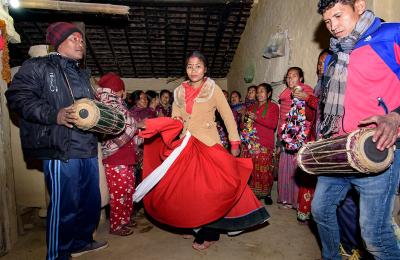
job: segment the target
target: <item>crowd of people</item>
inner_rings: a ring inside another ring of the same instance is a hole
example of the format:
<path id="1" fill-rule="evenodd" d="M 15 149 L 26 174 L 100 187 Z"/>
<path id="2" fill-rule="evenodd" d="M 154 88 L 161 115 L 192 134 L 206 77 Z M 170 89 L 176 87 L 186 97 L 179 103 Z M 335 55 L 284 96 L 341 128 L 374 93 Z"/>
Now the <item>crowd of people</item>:
<path id="1" fill-rule="evenodd" d="M 318 82 L 314 88 L 306 84 L 302 67 L 290 67 L 284 76 L 286 85 L 277 102 L 272 100 L 273 87 L 265 82 L 248 87 L 244 101 L 239 89 L 230 92 L 223 90 L 207 75 L 208 65 L 206 57 L 197 50 L 188 55 L 185 65 L 187 79 L 172 92 L 165 89 L 160 92 L 137 90 L 127 95 L 124 81 L 116 73 L 108 73 L 99 78 L 97 90 L 91 87 L 88 74 L 77 66 L 84 53 L 82 32 L 73 24 L 60 22 L 48 26 L 46 39 L 57 51 L 45 57 L 30 59 L 23 64 L 6 93 L 8 105 L 21 116 L 20 130 L 24 155 L 43 159 L 44 173 L 51 198 L 48 209 L 47 230 L 47 259 L 65 259 L 107 247 L 107 242 L 94 240 L 92 236 L 99 218 L 100 202 L 98 179 L 97 142 L 102 142 L 102 158 L 110 195 L 110 234 L 122 236 L 131 235 L 135 226 L 133 201 L 141 199 L 148 214 L 157 221 L 177 228 L 192 229 L 194 250 L 205 250 L 217 241 L 221 232 L 236 235 L 249 228 L 261 227 L 270 217 L 261 200 L 267 205 L 274 204 L 270 193 L 276 176 L 279 208 L 296 210 L 299 224 L 307 224 L 312 220 L 316 222 L 322 247 L 322 259 L 341 259 L 340 250 L 344 227 L 340 224 L 350 220 L 353 226 L 359 224 L 361 232 L 359 237 L 352 230 L 350 236 L 356 237 L 370 255 L 377 259 L 400 259 L 400 248 L 393 229 L 392 214 L 394 197 L 399 185 L 399 154 L 396 150 L 393 164 L 382 173 L 368 176 L 311 176 L 299 169 L 296 158 L 300 148 L 308 142 L 348 133 L 357 129 L 362 125 L 375 125 L 376 129 L 373 139 L 378 150 L 388 149 L 396 143 L 400 121 L 400 80 L 400 33 L 398 24 L 384 23 L 366 8 L 366 0 L 319 0 L 318 10 L 332 36 L 329 50 L 322 51 L 318 58 L 317 69 Z M 122 133 L 99 138 L 96 134 L 75 127 L 78 117 L 73 103 L 81 98 L 96 99 L 125 115 L 125 126 Z M 348 200 L 353 202 L 348 215 L 339 213 Z M 375 104 L 378 97 L 385 102 L 386 111 Z M 356 199 L 352 200 L 347 194 L 351 190 Z"/>

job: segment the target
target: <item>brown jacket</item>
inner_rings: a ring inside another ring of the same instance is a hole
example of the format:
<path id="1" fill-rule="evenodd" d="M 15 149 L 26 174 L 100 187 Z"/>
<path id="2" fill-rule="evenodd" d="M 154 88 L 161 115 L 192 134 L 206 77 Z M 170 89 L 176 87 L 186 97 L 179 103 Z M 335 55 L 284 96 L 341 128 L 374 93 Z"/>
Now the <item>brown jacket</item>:
<path id="1" fill-rule="evenodd" d="M 217 109 L 221 116 L 228 132 L 228 137 L 230 141 L 240 141 L 239 135 L 237 129 L 236 123 L 233 116 L 231 108 L 227 102 L 221 89 L 212 79 L 207 78 L 198 96 L 195 98 L 191 115 L 186 112 L 185 95 L 185 88 L 181 85 L 174 90 L 174 100 L 172 112 L 172 118 L 181 116 L 184 122 L 184 127 L 182 131 L 181 137 L 188 131 L 199 140 L 208 146 L 211 146 L 217 143 L 222 144 L 216 127 L 215 118 L 215 110 Z"/>

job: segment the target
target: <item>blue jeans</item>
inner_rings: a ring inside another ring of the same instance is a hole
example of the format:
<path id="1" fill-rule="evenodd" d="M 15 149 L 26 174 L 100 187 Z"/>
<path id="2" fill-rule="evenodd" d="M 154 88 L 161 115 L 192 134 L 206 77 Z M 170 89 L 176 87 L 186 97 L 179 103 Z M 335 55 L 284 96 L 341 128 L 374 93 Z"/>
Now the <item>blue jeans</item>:
<path id="1" fill-rule="evenodd" d="M 392 226 L 392 212 L 395 195 L 399 184 L 400 166 L 400 150 L 396 150 L 393 164 L 385 171 L 379 175 L 356 177 L 358 176 L 342 177 L 334 177 L 322 176 L 318 177 L 317 185 L 312 204 L 312 214 L 317 224 L 322 246 L 322 256 L 324 260 L 329 260 L 334 259 L 341 260 L 339 253 L 340 236 L 336 212 L 338 206 L 345 198 L 349 190 L 353 187 L 360 193 L 360 214 L 359 221 L 361 229 L 361 234 L 367 249 L 376 259 L 400 259 L 400 248 L 397 243 Z"/>

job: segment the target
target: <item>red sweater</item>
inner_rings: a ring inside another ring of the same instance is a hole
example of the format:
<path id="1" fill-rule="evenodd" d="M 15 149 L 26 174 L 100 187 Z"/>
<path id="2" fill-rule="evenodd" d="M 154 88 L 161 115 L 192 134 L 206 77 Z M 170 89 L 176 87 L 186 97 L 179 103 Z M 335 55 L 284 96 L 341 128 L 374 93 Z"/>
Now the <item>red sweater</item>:
<path id="1" fill-rule="evenodd" d="M 102 160 L 103 164 L 116 165 L 134 165 L 136 162 L 136 151 L 135 147 L 134 138 L 133 137 L 130 141 L 123 146 L 118 149 L 118 151 L 113 154 Z"/>
<path id="2" fill-rule="evenodd" d="M 277 126 L 279 117 L 279 106 L 269 100 L 267 103 L 268 105 L 266 113 L 264 117 L 262 115 L 266 105 L 266 103 L 260 106 L 256 103 L 248 108 L 248 111 L 253 112 L 256 107 L 256 118 L 253 125 L 257 132 L 257 136 L 259 137 L 258 142 L 263 146 L 270 149 L 274 149 L 275 145 L 274 138 L 274 132 Z"/>

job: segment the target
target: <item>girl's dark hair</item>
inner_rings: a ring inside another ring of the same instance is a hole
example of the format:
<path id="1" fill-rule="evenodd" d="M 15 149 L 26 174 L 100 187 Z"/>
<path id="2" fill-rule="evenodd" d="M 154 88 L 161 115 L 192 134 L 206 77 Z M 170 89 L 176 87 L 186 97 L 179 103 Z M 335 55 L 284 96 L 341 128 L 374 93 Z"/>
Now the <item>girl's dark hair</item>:
<path id="1" fill-rule="evenodd" d="M 290 70 L 296 70 L 298 73 L 300 78 L 301 78 L 300 82 L 303 83 L 305 82 L 304 75 L 304 74 L 303 70 L 299 67 L 290 67 L 287 71 L 286 75 L 285 76 L 285 80 L 287 76 L 287 75 Z"/>
<path id="2" fill-rule="evenodd" d="M 326 54 L 330 54 L 330 52 L 329 48 L 324 48 L 326 49 L 323 49 L 320 53 L 318 57 L 318 60 L 322 55 Z"/>
<path id="3" fill-rule="evenodd" d="M 255 89 L 256 91 L 257 87 L 258 86 L 252 85 L 247 88 L 247 92 L 249 92 L 249 90 L 253 88 L 254 89 Z"/>
<path id="4" fill-rule="evenodd" d="M 238 96 L 240 101 L 241 99 L 241 94 L 237 91 L 235 90 L 231 92 L 230 97 L 231 99 L 232 95 L 232 94 L 236 93 Z"/>
<path id="5" fill-rule="evenodd" d="M 164 93 L 168 93 L 168 94 L 171 98 L 172 93 L 168 90 L 166 89 L 164 89 L 160 91 L 160 98 Z"/>
<path id="6" fill-rule="evenodd" d="M 320 0 L 318 3 L 318 13 L 322 15 L 325 11 L 333 7 L 335 4 L 340 3 L 344 5 L 350 5 L 354 10 L 354 6 L 355 0 Z"/>
<path id="7" fill-rule="evenodd" d="M 185 63 L 185 67 L 186 67 L 190 58 L 195 57 L 196 57 L 201 60 L 204 64 L 205 68 L 208 68 L 208 64 L 207 59 L 203 53 L 199 51 L 195 50 L 196 51 L 192 51 L 187 57 Z"/>
<path id="8" fill-rule="evenodd" d="M 272 94 L 268 97 L 267 95 L 267 100 L 271 100 L 272 98 L 273 89 L 271 85 L 267 83 L 262 83 L 258 85 L 257 88 L 259 87 L 263 87 L 265 90 L 268 96 L 268 93 L 270 93 Z"/>
<path id="9" fill-rule="evenodd" d="M 144 93 L 147 95 L 147 98 L 149 102 L 153 99 L 157 97 L 158 97 L 158 93 L 157 92 L 152 90 L 149 90 Z"/>
<path id="10" fill-rule="evenodd" d="M 138 100 L 140 99 L 140 95 L 145 92 L 141 90 L 135 90 L 130 96 L 131 101 L 133 106 L 135 106 L 136 105 Z"/>
<path id="11" fill-rule="evenodd" d="M 320 53 L 317 60 L 318 60 L 319 63 L 319 60 L 321 57 L 322 56 L 325 54 L 329 55 L 331 53 L 329 49 L 327 48 L 325 49 L 323 49 Z M 316 73 L 317 75 L 318 73 L 318 68 L 317 66 Z"/>

